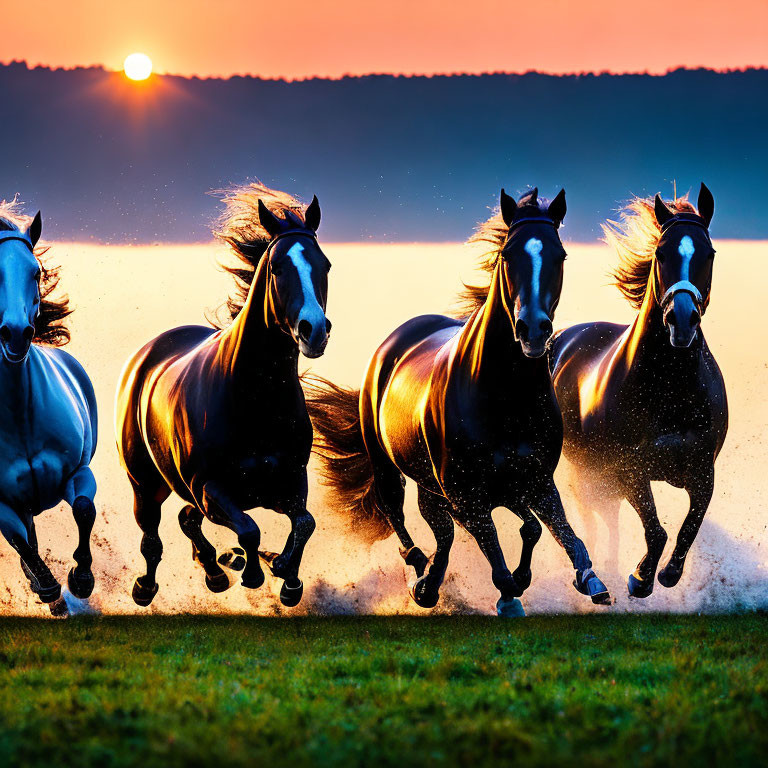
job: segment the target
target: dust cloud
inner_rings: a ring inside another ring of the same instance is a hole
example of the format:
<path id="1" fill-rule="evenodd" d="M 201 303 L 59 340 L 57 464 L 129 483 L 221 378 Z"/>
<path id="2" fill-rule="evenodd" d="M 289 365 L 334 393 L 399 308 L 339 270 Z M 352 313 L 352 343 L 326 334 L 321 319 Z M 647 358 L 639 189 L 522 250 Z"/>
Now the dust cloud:
<path id="1" fill-rule="evenodd" d="M 165 503 L 161 531 L 165 554 L 158 573 L 160 591 L 149 609 L 136 608 L 129 594 L 134 580 L 143 567 L 129 484 L 118 462 L 112 425 L 115 384 L 128 355 L 159 332 L 179 324 L 204 323 L 204 312 L 222 302 L 229 288 L 228 278 L 216 269 L 218 246 L 108 246 L 55 243 L 49 257 L 62 266 L 62 285 L 75 304 L 70 351 L 81 360 L 95 385 L 100 411 L 99 447 L 92 465 L 99 485 L 93 543 L 96 592 L 85 607 L 69 597 L 72 610 L 109 613 L 256 613 L 261 615 L 426 613 L 414 605 L 407 595 L 406 574 L 394 537 L 367 548 L 345 535 L 343 524 L 329 507 L 311 464 L 309 508 L 318 520 L 318 530 L 308 546 L 302 570 L 306 595 L 298 608 L 285 610 L 278 601 L 279 583 L 270 578 L 255 592 L 234 585 L 227 593 L 215 595 L 205 589 L 202 570 L 192 561 L 190 544 L 177 525 L 180 500 L 173 496 Z M 573 576 L 568 559 L 546 530 L 533 556 L 533 582 L 523 599 L 527 612 L 648 611 L 716 612 L 768 608 L 767 470 L 768 374 L 764 335 L 768 330 L 768 313 L 763 294 L 766 243 L 718 242 L 712 302 L 702 325 L 725 376 L 730 403 L 730 431 L 718 464 L 715 495 L 678 587 L 668 591 L 659 585 L 647 600 L 628 599 L 625 580 L 645 551 L 640 519 L 628 506 L 598 497 L 580 472 L 562 459 L 556 477 L 571 524 L 586 541 L 596 568 L 617 600 L 611 608 L 597 608 L 570 586 Z M 332 263 L 328 313 L 335 326 L 326 355 L 318 361 L 301 360 L 301 366 L 346 385 L 358 385 L 370 354 L 392 329 L 414 315 L 447 310 L 463 280 L 473 279 L 474 249 L 454 244 L 371 245 L 341 244 L 323 246 Z M 555 327 L 592 319 L 629 322 L 633 314 L 606 277 L 614 256 L 605 246 L 569 244 L 563 295 Z M 491 583 L 489 566 L 468 536 L 459 530 L 437 612 L 492 614 L 498 594 Z M 76 544 L 76 527 L 65 505 L 40 515 L 37 525 L 42 554 L 64 585 Z M 41 616 L 49 614 L 30 592 L 14 551 L 0 540 L 0 613 Z M 662 564 L 668 556 L 687 508 L 685 493 L 659 484 L 655 489 L 661 521 L 671 536 Z M 266 550 L 281 550 L 289 528 L 287 520 L 267 510 L 255 510 Z M 504 509 L 494 512 L 508 561 L 514 566 L 520 551 L 519 520 Z M 417 542 L 429 553 L 435 542 L 417 511 L 414 487 L 409 483 L 406 502 L 407 524 Z M 206 532 L 219 550 L 234 545 L 234 534 L 206 522 Z"/>

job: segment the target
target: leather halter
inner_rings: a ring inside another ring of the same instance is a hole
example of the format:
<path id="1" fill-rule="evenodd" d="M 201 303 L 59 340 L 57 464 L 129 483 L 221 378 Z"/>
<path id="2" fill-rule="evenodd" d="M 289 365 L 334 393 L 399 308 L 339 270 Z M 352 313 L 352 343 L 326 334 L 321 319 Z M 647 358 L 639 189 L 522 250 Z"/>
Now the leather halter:
<path id="1" fill-rule="evenodd" d="M 700 316 L 703 316 L 708 303 L 709 297 L 705 300 L 700 291 L 693 283 L 688 280 L 682 280 L 675 283 L 667 289 L 659 301 L 659 305 L 662 311 L 665 315 L 669 306 L 677 293 L 686 292 L 690 294 L 697 306 Z M 685 224 L 702 227 L 708 234 L 708 227 L 699 217 L 694 214 L 687 214 L 683 213 L 674 216 L 661 226 L 661 233 L 662 235 L 671 227 L 678 224 Z"/>
<path id="2" fill-rule="evenodd" d="M 508 235 L 512 233 L 518 226 L 524 223 L 531 222 L 547 223 L 553 226 L 557 230 L 560 225 L 548 217 L 525 217 L 515 221 L 509 226 Z"/>
<path id="3" fill-rule="evenodd" d="M 0 243 L 11 241 L 19 241 L 23 243 L 34 253 L 34 248 L 29 238 L 25 235 L 16 230 L 10 230 L 5 232 L 0 232 Z"/>
<path id="4" fill-rule="evenodd" d="M 284 232 L 279 233 L 272 238 L 268 244 L 265 253 L 268 253 L 279 240 L 291 235 L 303 235 L 309 237 L 317 242 L 317 235 L 306 229 L 291 229 Z"/>

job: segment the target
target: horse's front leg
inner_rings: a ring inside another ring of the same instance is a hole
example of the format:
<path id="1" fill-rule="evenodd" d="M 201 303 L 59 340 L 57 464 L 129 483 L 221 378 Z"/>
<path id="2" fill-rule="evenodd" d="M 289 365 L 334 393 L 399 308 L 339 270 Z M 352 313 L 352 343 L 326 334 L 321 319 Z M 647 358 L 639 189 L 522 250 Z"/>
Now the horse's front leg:
<path id="1" fill-rule="evenodd" d="M 246 588 L 255 589 L 260 587 L 264 582 L 265 578 L 259 560 L 260 531 L 254 520 L 231 500 L 227 494 L 214 482 L 207 482 L 203 488 L 202 497 L 202 503 L 208 517 L 215 523 L 228 527 L 237 534 L 239 543 L 246 554 L 246 565 L 243 571 L 241 583 Z"/>
<path id="2" fill-rule="evenodd" d="M 61 596 L 61 587 L 39 554 L 37 548 L 37 541 L 34 533 L 29 533 L 34 530 L 31 519 L 29 530 L 18 514 L 10 507 L 0 501 L 0 532 L 19 555 L 25 568 L 25 573 L 30 580 L 31 587 L 43 603 L 57 604 Z"/>
<path id="3" fill-rule="evenodd" d="M 65 492 L 65 499 L 70 506 L 78 529 L 78 544 L 73 556 L 77 565 L 68 573 L 68 586 L 72 595 L 79 599 L 87 599 L 92 593 L 95 581 L 92 571 L 92 555 L 90 545 L 90 539 L 96 516 L 94 501 L 97 488 L 95 479 L 92 472 L 88 466 L 83 466 L 77 470 L 68 483 Z"/>
<path id="4" fill-rule="evenodd" d="M 649 481 L 643 481 L 637 485 L 629 487 L 626 491 L 626 497 L 629 502 L 636 510 L 644 527 L 647 551 L 634 572 L 628 579 L 628 590 L 631 597 L 645 598 L 653 592 L 653 582 L 657 567 L 667 541 L 667 535 L 658 518 L 654 500 Z"/>
<path id="5" fill-rule="evenodd" d="M 496 527 L 492 518 L 490 502 L 477 505 L 458 504 L 454 502 L 455 518 L 476 541 L 491 566 L 493 585 L 502 593 L 497 603 L 498 616 L 507 617 L 525 615 L 518 598 L 524 590 L 517 583 L 506 563 L 498 538 Z"/>
<path id="6" fill-rule="evenodd" d="M 513 573 L 514 580 L 522 590 L 526 590 L 530 585 L 532 578 L 531 568 L 533 551 L 540 538 L 542 531 L 541 525 L 531 511 L 518 503 L 505 505 L 523 520 L 523 524 L 519 530 L 522 546 L 519 564 Z"/>
<path id="7" fill-rule="evenodd" d="M 658 579 L 662 586 L 669 588 L 675 586 L 681 578 L 688 552 L 695 539 L 712 498 L 714 486 L 714 465 L 695 479 L 697 484 L 687 483 L 686 487 L 690 500 L 689 511 L 679 532 L 675 547 L 668 563 L 658 574 Z"/>
<path id="8" fill-rule="evenodd" d="M 277 511 L 289 517 L 292 528 L 282 552 L 278 554 L 262 551 L 261 556 L 274 576 L 284 579 L 280 594 L 281 603 L 288 607 L 294 607 L 299 603 L 303 594 L 303 583 L 298 575 L 305 547 L 316 526 L 315 520 L 306 507 L 308 489 L 306 468 L 297 477 L 294 483 L 294 492 L 289 498 L 275 505 Z"/>
<path id="9" fill-rule="evenodd" d="M 594 604 L 610 604 L 611 598 L 607 588 L 592 570 L 592 564 L 585 545 L 576 535 L 566 517 L 560 496 L 553 480 L 549 477 L 543 485 L 540 492 L 533 497 L 531 505 L 532 510 L 547 527 L 566 552 L 576 572 L 576 577 L 573 583 L 577 591 L 590 597 Z"/>

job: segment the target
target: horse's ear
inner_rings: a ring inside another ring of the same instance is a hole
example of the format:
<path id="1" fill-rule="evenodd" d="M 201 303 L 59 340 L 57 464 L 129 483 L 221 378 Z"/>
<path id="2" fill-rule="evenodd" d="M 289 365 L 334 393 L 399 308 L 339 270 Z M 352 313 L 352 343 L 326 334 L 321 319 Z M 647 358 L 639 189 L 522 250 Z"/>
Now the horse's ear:
<path id="1" fill-rule="evenodd" d="M 697 208 L 707 227 L 709 226 L 714 214 L 714 199 L 712 193 L 702 181 L 700 188 L 697 204 Z"/>
<path id="2" fill-rule="evenodd" d="M 34 247 L 41 236 L 42 224 L 41 212 L 38 211 L 26 232 L 26 233 Z"/>
<path id="3" fill-rule="evenodd" d="M 554 199 L 550 203 L 548 207 L 548 213 L 557 226 L 562 222 L 567 212 L 566 197 L 565 190 L 561 189 Z"/>
<path id="4" fill-rule="evenodd" d="M 659 193 L 657 193 L 655 197 L 654 204 L 656 220 L 661 227 L 675 215 L 673 211 L 671 211 L 663 201 Z"/>
<path id="5" fill-rule="evenodd" d="M 504 189 L 502 187 L 500 197 L 500 206 L 502 218 L 507 227 L 511 226 L 514 220 L 515 215 L 517 211 L 517 204 L 513 197 L 506 194 Z"/>
<path id="6" fill-rule="evenodd" d="M 321 219 L 321 213 L 318 199 L 315 194 L 305 213 L 305 224 L 311 229 L 316 232 L 319 227 Z"/>
<path id="7" fill-rule="evenodd" d="M 275 215 L 274 216 L 260 198 L 258 201 L 258 215 L 261 226 L 266 230 L 270 237 L 274 237 L 281 232 L 282 229 L 280 221 Z"/>

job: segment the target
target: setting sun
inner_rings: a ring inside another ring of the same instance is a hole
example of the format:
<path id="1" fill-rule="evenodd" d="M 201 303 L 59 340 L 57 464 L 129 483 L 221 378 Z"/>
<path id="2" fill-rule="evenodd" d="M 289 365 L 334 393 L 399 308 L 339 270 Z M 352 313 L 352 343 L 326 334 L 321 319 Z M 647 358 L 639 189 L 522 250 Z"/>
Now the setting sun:
<path id="1" fill-rule="evenodd" d="M 142 53 L 133 53 L 126 57 L 124 61 L 124 71 L 126 76 L 130 79 L 139 81 L 147 79 L 150 75 L 152 71 L 152 61 L 148 56 Z"/>

